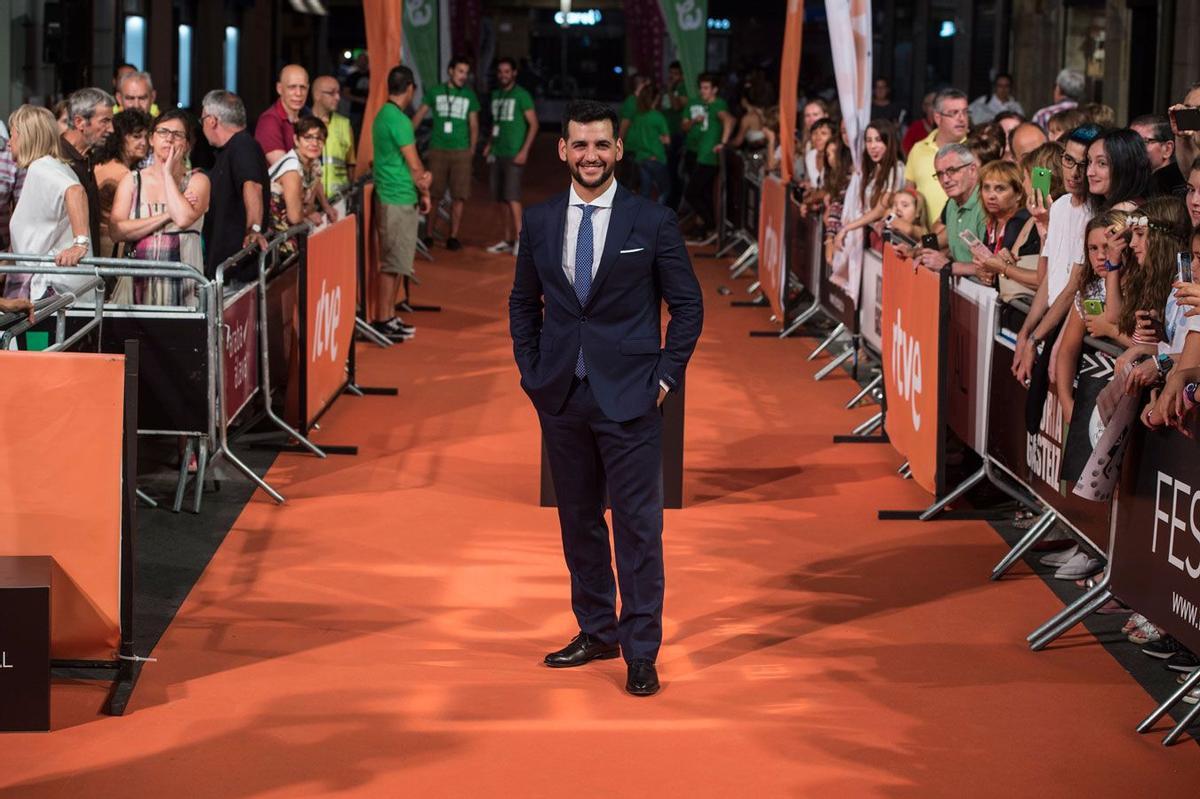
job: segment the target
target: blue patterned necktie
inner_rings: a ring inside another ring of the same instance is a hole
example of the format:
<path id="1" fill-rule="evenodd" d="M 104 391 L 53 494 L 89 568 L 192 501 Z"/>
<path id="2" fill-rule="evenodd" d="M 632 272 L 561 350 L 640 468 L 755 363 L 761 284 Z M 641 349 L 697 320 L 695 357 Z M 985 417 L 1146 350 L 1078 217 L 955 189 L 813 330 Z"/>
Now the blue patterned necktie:
<path id="1" fill-rule="evenodd" d="M 590 291 L 592 279 L 592 266 L 594 257 L 593 228 L 591 218 L 596 206 L 583 204 L 575 206 L 582 210 L 582 217 L 577 236 L 574 270 L 574 289 L 581 306 L 586 304 Z M 582 380 L 587 374 L 582 346 L 581 345 L 577 358 L 575 375 Z"/>

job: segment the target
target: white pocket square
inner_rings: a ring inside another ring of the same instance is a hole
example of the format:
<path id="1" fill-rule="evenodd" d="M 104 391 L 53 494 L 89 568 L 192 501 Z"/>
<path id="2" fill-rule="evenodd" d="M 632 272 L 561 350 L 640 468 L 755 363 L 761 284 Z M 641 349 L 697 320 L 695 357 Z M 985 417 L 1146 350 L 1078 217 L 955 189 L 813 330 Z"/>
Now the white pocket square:
<path id="1" fill-rule="evenodd" d="M 644 251 L 645 247 L 637 247 L 639 248 L 626 249 L 620 250 L 620 254 L 630 254 L 639 252 Z"/>

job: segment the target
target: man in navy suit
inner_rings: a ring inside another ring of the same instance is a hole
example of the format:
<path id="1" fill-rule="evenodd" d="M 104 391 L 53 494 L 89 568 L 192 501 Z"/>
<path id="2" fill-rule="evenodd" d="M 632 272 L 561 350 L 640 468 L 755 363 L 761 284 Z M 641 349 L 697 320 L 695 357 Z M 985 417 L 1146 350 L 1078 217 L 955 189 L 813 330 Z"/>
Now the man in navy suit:
<path id="1" fill-rule="evenodd" d="M 662 550 L 663 501 L 661 479 L 662 404 L 669 391 L 679 388 L 702 327 L 702 295 L 673 212 L 619 187 L 612 175 L 623 154 L 616 113 L 598 102 L 576 101 L 567 106 L 558 152 L 571 174 L 570 190 L 525 211 L 509 308 L 511 333 L 522 385 L 537 410 L 555 486 L 566 562 L 571 575 L 572 605 L 581 632 L 565 647 L 544 657 L 547 666 L 563 668 L 623 655 L 628 667 L 627 692 L 641 696 L 653 695 L 660 687 L 654 664 L 661 644 L 664 573 Z M 618 621 L 608 532 L 604 516 L 607 498 L 613 509 L 613 537 L 622 602 Z M 665 299 L 671 317 L 662 346 L 660 310 Z"/>

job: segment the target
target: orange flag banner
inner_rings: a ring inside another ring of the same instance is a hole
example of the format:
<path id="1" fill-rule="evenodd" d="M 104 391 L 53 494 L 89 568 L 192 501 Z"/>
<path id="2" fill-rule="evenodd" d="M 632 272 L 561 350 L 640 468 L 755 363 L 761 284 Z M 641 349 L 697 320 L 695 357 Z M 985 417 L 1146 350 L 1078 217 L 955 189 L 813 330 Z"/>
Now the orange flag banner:
<path id="1" fill-rule="evenodd" d="M 377 113 L 387 100 L 387 77 L 391 68 L 400 64 L 402 36 L 402 0 L 363 0 L 362 4 L 365 24 L 370 75 L 370 85 L 357 152 L 357 164 L 363 169 L 373 161 L 372 124 Z"/>
<path id="2" fill-rule="evenodd" d="M 780 85 L 780 114 L 781 173 L 784 183 L 792 181 L 795 152 L 795 128 L 797 109 L 798 75 L 800 67 L 804 0 L 788 0 L 781 65 Z"/>

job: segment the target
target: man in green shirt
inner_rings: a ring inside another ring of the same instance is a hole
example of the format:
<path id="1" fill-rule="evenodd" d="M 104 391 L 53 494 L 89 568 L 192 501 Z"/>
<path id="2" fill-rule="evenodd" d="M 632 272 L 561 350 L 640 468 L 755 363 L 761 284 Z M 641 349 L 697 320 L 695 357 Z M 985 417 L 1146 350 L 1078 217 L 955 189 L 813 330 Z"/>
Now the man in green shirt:
<path id="1" fill-rule="evenodd" d="M 646 83 L 639 92 L 637 111 L 624 140 L 625 150 L 631 154 L 639 169 L 640 177 L 640 195 L 652 199 L 657 188 L 659 202 L 666 204 L 672 181 L 667 166 L 666 146 L 670 140 L 668 123 L 663 113 L 658 109 L 659 91 L 653 83 Z"/>
<path id="2" fill-rule="evenodd" d="M 355 152 L 353 133 L 349 119 L 336 111 L 341 99 L 340 86 L 336 78 L 329 76 L 320 76 L 312 82 L 312 113 L 326 124 L 327 136 L 322 158 L 322 174 L 325 196 L 330 199 L 350 187 L 354 180 Z"/>
<path id="3" fill-rule="evenodd" d="M 703 73 L 699 79 L 700 109 L 696 104 L 690 105 L 691 116 L 681 122 L 694 145 L 696 157 L 695 168 L 691 172 L 686 191 L 686 199 L 700 221 L 696 237 L 686 243 L 697 246 L 707 246 L 717 240 L 714 188 L 719 172 L 719 154 L 732 134 L 734 119 L 725 101 L 718 96 L 719 77 L 712 73 Z"/>
<path id="4" fill-rule="evenodd" d="M 515 252 L 519 237 L 522 212 L 521 193 L 521 174 L 539 127 L 533 100 L 529 92 L 516 83 L 517 71 L 516 61 L 510 57 L 502 57 L 497 63 L 498 87 L 491 94 L 492 134 L 483 154 L 491 163 L 490 185 L 494 201 L 504 204 L 504 239 L 486 250 L 493 254 Z"/>
<path id="5" fill-rule="evenodd" d="M 939 148 L 934 161 L 936 178 L 948 198 L 940 218 L 932 228 L 938 237 L 940 250 L 918 249 L 914 257 L 917 263 L 936 272 L 949 265 L 953 274 L 959 276 L 974 276 L 977 272 L 971 247 L 960 238 L 963 231 L 971 231 L 979 241 L 984 238 L 986 221 L 980 197 L 978 161 L 965 144 L 951 143 Z"/>
<path id="6" fill-rule="evenodd" d="M 481 105 L 474 92 L 465 86 L 470 75 L 469 61 L 465 56 L 457 55 L 451 58 L 447 71 L 449 80 L 427 92 L 413 120 L 414 127 L 419 127 L 427 114 L 431 114 L 433 126 L 428 154 L 429 165 L 433 178 L 431 194 L 436 207 L 449 187 L 452 201 L 450 230 L 445 246 L 452 251 L 462 249 L 458 237 L 465 201 L 470 196 L 472 161 L 478 139 L 478 113 Z M 425 244 L 432 247 L 437 212 L 427 215 Z"/>
<path id="7" fill-rule="evenodd" d="M 406 66 L 396 66 L 388 73 L 388 100 L 377 114 L 372 126 L 374 183 L 377 202 L 377 226 L 380 243 L 380 272 L 378 286 L 375 329 L 392 340 L 404 340 L 413 336 L 414 328 L 405 324 L 394 312 L 402 277 L 412 277 L 420 214 L 431 215 L 430 186 L 433 178 L 422 163 L 416 147 L 413 124 L 403 110 L 411 103 L 415 90 L 414 73 Z"/>

